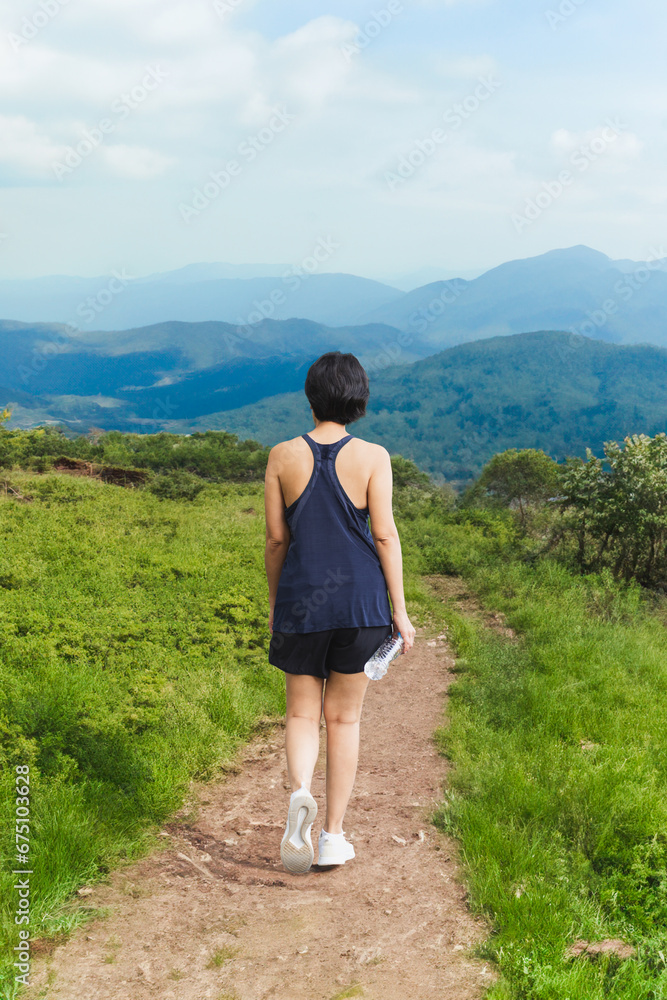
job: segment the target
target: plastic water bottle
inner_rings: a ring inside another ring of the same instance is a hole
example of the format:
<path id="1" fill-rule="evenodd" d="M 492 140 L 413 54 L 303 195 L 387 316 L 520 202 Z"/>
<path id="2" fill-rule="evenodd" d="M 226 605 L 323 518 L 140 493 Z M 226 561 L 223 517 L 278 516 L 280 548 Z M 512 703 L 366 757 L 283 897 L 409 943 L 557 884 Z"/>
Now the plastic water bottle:
<path id="1" fill-rule="evenodd" d="M 387 638 L 366 663 L 364 669 L 365 674 L 371 679 L 375 680 L 380 679 L 386 674 L 389 664 L 401 651 L 405 642 L 399 632 L 396 636 L 392 635 Z"/>

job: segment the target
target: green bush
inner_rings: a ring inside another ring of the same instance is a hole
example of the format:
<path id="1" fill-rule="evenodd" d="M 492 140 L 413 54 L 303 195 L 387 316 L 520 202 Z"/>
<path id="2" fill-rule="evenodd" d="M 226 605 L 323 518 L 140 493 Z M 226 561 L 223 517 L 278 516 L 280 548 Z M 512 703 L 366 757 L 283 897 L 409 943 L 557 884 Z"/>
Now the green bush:
<path id="1" fill-rule="evenodd" d="M 182 470 L 178 470 L 156 477 L 148 484 L 148 490 L 160 499 L 193 501 L 205 487 L 205 482 L 197 476 Z"/>

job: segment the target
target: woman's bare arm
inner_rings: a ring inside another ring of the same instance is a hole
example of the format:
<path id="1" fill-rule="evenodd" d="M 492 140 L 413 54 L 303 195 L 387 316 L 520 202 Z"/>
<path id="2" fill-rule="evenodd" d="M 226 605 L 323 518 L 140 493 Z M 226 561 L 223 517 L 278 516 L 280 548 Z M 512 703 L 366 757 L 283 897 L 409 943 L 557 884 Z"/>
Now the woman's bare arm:
<path id="1" fill-rule="evenodd" d="M 395 629 L 401 633 L 405 643 L 404 652 L 413 646 L 415 631 L 407 616 L 403 583 L 402 553 L 399 535 L 394 521 L 392 503 L 393 477 L 389 453 L 382 447 L 378 445 L 368 485 L 368 505 L 371 524 L 370 528 L 385 578 L 391 602 Z"/>
<path id="2" fill-rule="evenodd" d="M 276 445 L 270 451 L 265 474 L 265 514 L 266 530 L 265 563 L 269 593 L 269 605 L 270 609 L 269 628 L 273 631 L 273 615 L 280 576 L 290 543 L 290 532 L 284 512 L 284 501 L 278 473 L 281 463 L 277 450 L 281 445 Z"/>

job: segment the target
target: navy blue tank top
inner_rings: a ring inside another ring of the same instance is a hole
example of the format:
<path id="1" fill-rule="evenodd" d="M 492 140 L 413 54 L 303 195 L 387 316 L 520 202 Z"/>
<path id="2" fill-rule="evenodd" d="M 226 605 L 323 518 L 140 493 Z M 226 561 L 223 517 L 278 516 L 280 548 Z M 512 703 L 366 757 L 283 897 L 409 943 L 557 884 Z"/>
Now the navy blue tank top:
<path id="1" fill-rule="evenodd" d="M 301 495 L 284 510 L 290 530 L 290 543 L 279 581 L 274 611 L 273 631 L 287 633 L 303 633 L 339 628 L 391 625 L 392 621 L 386 582 L 368 523 L 368 507 L 361 509 L 354 506 L 339 482 L 335 468 L 335 458 L 342 446 L 353 437 L 349 434 L 334 443 L 322 444 L 303 434 L 313 453 L 314 465 L 310 480 Z"/>

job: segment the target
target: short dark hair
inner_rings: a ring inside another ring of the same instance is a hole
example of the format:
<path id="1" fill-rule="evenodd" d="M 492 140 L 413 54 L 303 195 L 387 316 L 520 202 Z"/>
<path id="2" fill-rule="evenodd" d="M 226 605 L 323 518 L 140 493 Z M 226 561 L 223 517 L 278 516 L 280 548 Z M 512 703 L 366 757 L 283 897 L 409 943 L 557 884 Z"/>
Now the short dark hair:
<path id="1" fill-rule="evenodd" d="M 324 354 L 313 363 L 308 370 L 305 383 L 305 392 L 316 418 L 321 421 L 332 421 L 345 425 L 354 422 L 365 415 L 369 394 L 369 384 L 366 372 L 355 355 L 338 351 L 333 351 Z"/>

